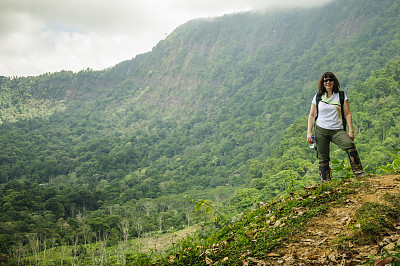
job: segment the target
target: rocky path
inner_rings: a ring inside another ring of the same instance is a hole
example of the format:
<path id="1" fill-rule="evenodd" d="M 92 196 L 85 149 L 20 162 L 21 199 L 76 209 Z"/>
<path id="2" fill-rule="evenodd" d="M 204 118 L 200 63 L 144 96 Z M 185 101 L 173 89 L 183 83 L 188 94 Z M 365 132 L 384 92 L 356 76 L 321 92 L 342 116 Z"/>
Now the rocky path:
<path id="1" fill-rule="evenodd" d="M 393 230 L 387 230 L 387 236 L 377 244 L 373 245 L 358 246 L 357 244 L 345 240 L 346 237 L 351 236 L 353 232 L 351 228 L 359 226 L 355 216 L 357 209 L 367 202 L 386 204 L 385 194 L 400 195 L 400 175 L 387 175 L 383 176 L 371 176 L 361 180 L 361 186 L 358 187 L 356 193 L 349 195 L 345 200 L 345 204 L 340 204 L 331 207 L 329 211 L 323 216 L 313 218 L 310 222 L 305 233 L 297 236 L 276 252 L 273 264 L 280 265 L 356 265 L 361 264 L 372 257 L 375 258 L 376 265 L 386 265 L 384 261 L 379 262 L 380 255 L 382 251 L 387 251 L 389 255 L 393 252 L 395 245 L 400 245 L 400 223 L 395 225 Z M 396 258 L 390 258 L 386 261 L 390 261 Z"/>

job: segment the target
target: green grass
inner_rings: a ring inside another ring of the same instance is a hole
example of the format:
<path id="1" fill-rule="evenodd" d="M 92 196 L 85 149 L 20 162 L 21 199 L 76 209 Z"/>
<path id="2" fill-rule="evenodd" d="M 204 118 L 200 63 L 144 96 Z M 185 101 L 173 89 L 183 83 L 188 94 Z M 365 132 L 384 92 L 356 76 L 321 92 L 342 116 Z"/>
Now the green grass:
<path id="1" fill-rule="evenodd" d="M 400 196 L 386 194 L 385 198 L 388 204 L 375 203 L 367 202 L 358 209 L 356 213 L 356 218 L 358 223 L 358 227 L 354 227 L 354 236 L 350 240 L 360 245 L 373 244 L 377 244 L 382 237 L 386 234 L 389 229 L 395 231 L 395 225 L 399 222 L 400 218 Z"/>

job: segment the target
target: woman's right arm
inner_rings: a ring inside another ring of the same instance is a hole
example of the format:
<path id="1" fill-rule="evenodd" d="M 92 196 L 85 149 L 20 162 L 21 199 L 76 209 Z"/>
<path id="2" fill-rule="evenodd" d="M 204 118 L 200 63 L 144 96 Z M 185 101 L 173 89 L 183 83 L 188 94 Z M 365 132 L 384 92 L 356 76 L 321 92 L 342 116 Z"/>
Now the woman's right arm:
<path id="1" fill-rule="evenodd" d="M 309 112 L 308 123 L 307 136 L 307 140 L 310 144 L 313 143 L 312 136 L 312 128 L 315 121 L 315 120 L 317 113 L 316 105 L 315 104 L 311 104 L 310 113 Z"/>

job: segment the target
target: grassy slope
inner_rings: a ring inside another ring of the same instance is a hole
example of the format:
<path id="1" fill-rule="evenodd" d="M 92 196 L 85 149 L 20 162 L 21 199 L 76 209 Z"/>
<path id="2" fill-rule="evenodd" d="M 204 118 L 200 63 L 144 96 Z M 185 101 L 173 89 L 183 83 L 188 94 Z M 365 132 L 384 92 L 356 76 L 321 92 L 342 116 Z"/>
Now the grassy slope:
<path id="1" fill-rule="evenodd" d="M 299 191 L 284 198 L 277 198 L 268 203 L 260 205 L 260 208 L 249 213 L 239 222 L 225 227 L 209 239 L 201 240 L 188 239 L 182 243 L 181 250 L 168 256 L 168 261 L 162 258 L 159 264 L 184 265 L 262 265 L 280 262 L 287 265 L 337 263 L 358 263 L 372 261 L 372 258 L 384 257 L 393 254 L 399 255 L 400 249 L 395 247 L 394 241 L 399 241 L 398 237 L 400 233 L 400 174 L 389 176 L 372 176 L 362 180 L 353 179 L 340 182 L 332 182 Z"/>

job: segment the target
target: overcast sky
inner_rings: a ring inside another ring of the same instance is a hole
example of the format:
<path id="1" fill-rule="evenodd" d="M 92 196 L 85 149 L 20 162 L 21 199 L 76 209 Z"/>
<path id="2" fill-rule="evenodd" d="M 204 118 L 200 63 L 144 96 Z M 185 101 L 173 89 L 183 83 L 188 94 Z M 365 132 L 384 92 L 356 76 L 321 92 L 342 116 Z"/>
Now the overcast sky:
<path id="1" fill-rule="evenodd" d="M 133 58 L 137 55 L 150 51 L 156 44 L 177 27 L 191 19 L 203 17 L 213 17 L 231 13 L 253 10 L 262 10 L 280 7 L 307 7 L 324 4 L 331 0 L 111 0 L 0 0 L 0 76 L 18 76 L 39 75 L 44 73 L 65 70 L 79 71 L 88 68 L 99 70 L 111 67 L 120 62 Z"/>

